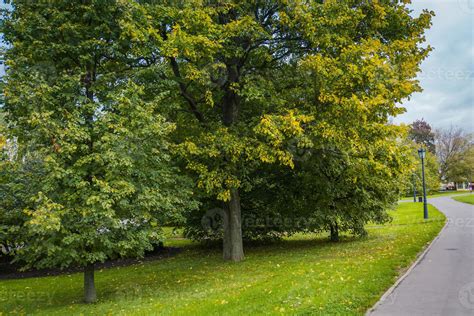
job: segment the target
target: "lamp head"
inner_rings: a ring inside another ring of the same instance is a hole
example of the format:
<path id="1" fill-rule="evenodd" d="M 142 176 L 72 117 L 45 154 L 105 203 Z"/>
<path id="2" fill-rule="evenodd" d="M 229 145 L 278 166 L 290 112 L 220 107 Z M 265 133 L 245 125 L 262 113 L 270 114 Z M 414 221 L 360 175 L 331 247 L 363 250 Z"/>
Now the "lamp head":
<path id="1" fill-rule="evenodd" d="M 426 150 L 424 148 L 420 148 L 419 150 L 418 148 L 418 154 L 421 159 L 424 159 L 426 156 Z"/>

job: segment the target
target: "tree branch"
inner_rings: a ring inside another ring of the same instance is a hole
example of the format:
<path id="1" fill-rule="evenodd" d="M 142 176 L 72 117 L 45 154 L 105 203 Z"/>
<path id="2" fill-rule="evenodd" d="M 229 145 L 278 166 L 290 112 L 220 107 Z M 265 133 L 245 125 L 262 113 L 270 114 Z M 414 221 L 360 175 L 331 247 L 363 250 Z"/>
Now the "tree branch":
<path id="1" fill-rule="evenodd" d="M 191 112 L 195 115 L 199 122 L 203 123 L 204 122 L 204 118 L 202 114 L 197 108 L 197 103 L 192 96 L 191 96 L 187 93 L 187 89 L 186 85 L 182 82 L 182 78 L 180 73 L 179 66 L 175 58 L 173 57 L 169 57 L 170 63 L 174 76 L 178 78 L 178 84 L 180 91 L 180 93 L 187 102 L 189 104 Z"/>

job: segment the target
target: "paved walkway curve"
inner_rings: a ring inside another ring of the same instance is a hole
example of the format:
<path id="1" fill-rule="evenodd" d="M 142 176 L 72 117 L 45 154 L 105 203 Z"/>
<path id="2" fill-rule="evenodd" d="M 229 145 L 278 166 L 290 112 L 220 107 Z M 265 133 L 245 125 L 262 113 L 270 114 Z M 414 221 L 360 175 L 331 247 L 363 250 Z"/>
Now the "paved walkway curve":
<path id="1" fill-rule="evenodd" d="M 474 316 L 474 205 L 458 202 L 448 197 L 438 197 L 428 201 L 445 214 L 448 219 L 447 225 L 430 247 L 426 254 L 399 284 L 392 293 L 377 305 L 370 315 L 398 315 L 409 316 L 428 315 L 432 316 L 441 315 L 453 316 L 462 315 Z"/>

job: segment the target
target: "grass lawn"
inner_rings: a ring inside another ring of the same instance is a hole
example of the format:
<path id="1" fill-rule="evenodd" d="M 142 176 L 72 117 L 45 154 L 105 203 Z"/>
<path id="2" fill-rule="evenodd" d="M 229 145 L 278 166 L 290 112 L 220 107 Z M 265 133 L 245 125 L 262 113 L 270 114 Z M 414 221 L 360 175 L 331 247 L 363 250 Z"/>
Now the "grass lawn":
<path id="1" fill-rule="evenodd" d="M 474 204 L 474 194 L 472 194 L 468 195 L 455 197 L 453 197 L 454 200 L 465 203 Z"/>
<path id="2" fill-rule="evenodd" d="M 438 192 L 427 195 L 427 199 L 444 196 L 448 197 L 450 196 L 454 196 L 460 194 L 465 194 L 469 192 L 468 190 L 459 190 L 457 191 L 448 191 Z M 406 196 L 401 199 L 404 201 L 413 201 L 413 195 L 411 196 Z M 418 197 L 422 196 L 422 192 L 418 192 L 417 195 L 417 200 L 418 198 Z"/>
<path id="3" fill-rule="evenodd" d="M 467 190 L 459 190 L 455 191 L 446 191 L 434 193 L 427 196 L 427 198 L 431 198 L 443 196 L 454 196 L 460 194 L 464 194 L 470 192 Z"/>
<path id="4" fill-rule="evenodd" d="M 78 274 L 28 279 L 0 281 L 0 314 L 84 315 L 169 315 L 174 314 L 213 315 L 278 314 L 362 314 L 376 302 L 386 289 L 392 285 L 399 274 L 415 259 L 417 254 L 435 237 L 445 223 L 445 217 L 430 205 L 430 221 L 423 221 L 421 204 L 403 203 L 392 214 L 395 220 L 390 224 L 382 226 L 373 225 L 368 227 L 370 237 L 359 239 L 346 237 L 339 243 L 329 243 L 326 236 L 316 235 L 300 235 L 268 245 L 246 247 L 246 261 L 237 264 L 222 262 L 219 249 L 205 249 L 189 242 L 184 247 L 183 252 L 172 258 L 125 267 L 108 269 L 95 273 L 99 302 L 93 305 L 82 304 L 82 274 Z M 183 239 L 175 238 L 169 242 L 183 245 Z"/>

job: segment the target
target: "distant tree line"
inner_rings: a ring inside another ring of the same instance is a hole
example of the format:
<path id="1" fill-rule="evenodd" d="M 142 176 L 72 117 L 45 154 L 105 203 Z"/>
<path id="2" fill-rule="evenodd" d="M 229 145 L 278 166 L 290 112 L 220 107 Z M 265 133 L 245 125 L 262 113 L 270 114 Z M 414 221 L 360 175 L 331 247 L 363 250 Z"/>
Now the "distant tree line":
<path id="1" fill-rule="evenodd" d="M 439 191 L 441 183 L 454 183 L 455 187 L 459 183 L 467 182 L 471 183 L 474 182 L 474 145 L 472 133 L 467 132 L 461 128 L 452 126 L 448 128 L 433 130 L 430 124 L 423 119 L 414 121 L 411 125 L 408 136 L 414 145 L 412 152 L 415 157 L 417 149 L 421 147 L 427 149 L 426 164 L 427 187 L 430 192 Z M 421 195 L 421 167 L 419 167 L 413 174 L 411 183 L 407 178 L 407 191 L 412 192 L 414 185 Z"/>

